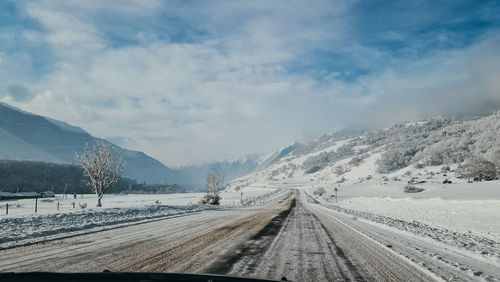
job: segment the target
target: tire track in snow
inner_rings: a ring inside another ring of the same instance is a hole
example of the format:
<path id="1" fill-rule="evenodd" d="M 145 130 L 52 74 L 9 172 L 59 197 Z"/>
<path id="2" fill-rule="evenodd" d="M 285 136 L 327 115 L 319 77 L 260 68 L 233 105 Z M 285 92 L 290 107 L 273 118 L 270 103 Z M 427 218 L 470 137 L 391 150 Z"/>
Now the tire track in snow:
<path id="1" fill-rule="evenodd" d="M 435 281 L 440 279 L 436 276 L 401 256 L 395 253 L 385 246 L 377 242 L 340 221 L 331 215 L 318 208 L 313 205 L 308 205 L 311 211 L 321 222 L 324 227 L 353 264 L 357 266 L 360 272 L 371 281 Z"/>
<path id="2" fill-rule="evenodd" d="M 289 208 L 271 221 L 272 222 L 231 256 L 218 262 L 217 266 L 224 266 L 215 269 L 221 274 L 244 276 L 262 277 L 279 280 L 283 277 L 297 281 L 362 281 L 366 280 L 356 267 L 344 254 L 343 250 L 337 246 L 318 220 L 303 205 L 299 198 L 295 198 Z"/>

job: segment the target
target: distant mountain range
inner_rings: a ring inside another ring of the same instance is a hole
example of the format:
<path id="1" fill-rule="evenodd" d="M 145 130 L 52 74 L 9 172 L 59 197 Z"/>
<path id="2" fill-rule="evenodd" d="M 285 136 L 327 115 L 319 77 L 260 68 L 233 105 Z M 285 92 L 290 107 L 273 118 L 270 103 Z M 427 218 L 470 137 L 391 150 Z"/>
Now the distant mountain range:
<path id="1" fill-rule="evenodd" d="M 240 159 L 185 166 L 177 168 L 170 168 L 142 152 L 129 150 L 114 145 L 116 152 L 122 155 L 125 162 L 124 175 L 142 182 L 177 184 L 186 190 L 201 190 L 205 188 L 206 177 L 210 170 L 217 169 L 223 173 L 227 181 L 233 186 L 264 185 L 275 182 L 314 181 L 359 181 L 359 179 L 384 174 L 400 174 L 416 167 L 420 168 L 458 164 L 470 157 L 475 156 L 492 161 L 500 161 L 500 145 L 498 137 L 500 130 L 500 112 L 488 116 L 477 118 L 437 118 L 421 121 L 396 124 L 389 128 L 370 130 L 344 130 L 329 134 L 324 134 L 307 144 L 295 143 L 286 146 L 269 155 L 250 155 Z M 81 152 L 85 144 L 93 145 L 101 139 L 94 137 L 82 129 L 63 122 L 23 111 L 4 103 L 0 103 L 0 159 L 13 160 L 28 160 L 72 164 L 76 164 L 75 153 Z"/>
<path id="2" fill-rule="evenodd" d="M 43 161 L 47 162 L 76 164 L 75 153 L 80 153 L 85 144 L 93 145 L 101 139 L 94 137 L 82 129 L 68 124 L 64 122 L 29 113 L 18 109 L 4 103 L 0 103 L 0 158 L 2 159 Z M 125 167 L 124 175 L 142 181 L 166 181 L 174 176 L 175 172 L 150 156 L 138 151 L 127 150 L 115 145 L 115 151 L 123 156 Z"/>
<path id="3" fill-rule="evenodd" d="M 218 169 L 224 176 L 226 182 L 251 173 L 255 171 L 259 165 L 259 155 L 251 155 L 238 160 L 227 160 L 202 164 L 182 166 L 184 167 L 175 168 L 176 176 L 175 174 L 174 182 L 186 188 L 199 190 L 201 189 L 205 189 L 207 174 L 213 169 Z"/>
<path id="4" fill-rule="evenodd" d="M 80 153 L 85 144 L 92 145 L 101 140 L 108 141 L 94 137 L 82 129 L 57 120 L 30 113 L 0 102 L 0 159 L 13 160 L 24 160 L 41 161 L 53 163 L 76 164 L 75 153 Z M 223 173 L 227 181 L 246 175 L 256 170 L 261 164 L 259 155 L 254 155 L 231 161 L 227 160 L 197 165 L 190 165 L 177 168 L 170 168 L 142 152 L 129 150 L 113 145 L 116 152 L 122 155 L 125 163 L 124 175 L 142 182 L 149 182 L 177 184 L 185 189 L 194 190 L 204 189 L 207 175 L 211 169 L 217 168 Z"/>

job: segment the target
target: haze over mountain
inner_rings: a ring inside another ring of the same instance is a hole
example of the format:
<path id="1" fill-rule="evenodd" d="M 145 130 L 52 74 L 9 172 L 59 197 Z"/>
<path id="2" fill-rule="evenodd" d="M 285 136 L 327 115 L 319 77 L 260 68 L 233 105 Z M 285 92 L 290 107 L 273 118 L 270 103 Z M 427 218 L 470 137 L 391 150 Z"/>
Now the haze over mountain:
<path id="1" fill-rule="evenodd" d="M 461 163 L 470 155 L 477 155 L 491 160 L 499 145 L 494 137 L 498 130 L 498 113 L 478 120 L 438 118 L 419 122 L 397 124 L 390 128 L 379 130 L 345 130 L 330 134 L 324 134 L 306 144 L 295 142 L 267 155 L 249 155 L 244 158 L 169 168 L 157 160 L 139 151 L 128 150 L 115 145 L 116 152 L 122 155 L 125 163 L 125 176 L 144 182 L 165 182 L 180 185 L 183 189 L 200 190 L 205 187 L 206 177 L 210 170 L 217 169 L 222 172 L 228 182 L 241 177 L 240 181 L 233 182 L 239 184 L 302 177 L 316 177 L 338 181 L 341 177 L 348 176 L 350 170 L 357 171 L 360 164 L 365 163 L 361 170 L 367 170 L 362 177 L 382 172 L 392 172 L 417 163 L 421 165 L 440 165 L 444 163 Z M 100 140 L 82 129 L 63 122 L 23 111 L 4 103 L 0 103 L 0 159 L 15 160 L 31 160 L 58 163 L 76 163 L 75 154 L 81 152 L 85 144 L 91 145 Z M 474 136 L 485 136 L 480 140 Z"/>
<path id="2" fill-rule="evenodd" d="M 29 113 L 0 102 L 0 159 L 15 160 L 28 160 L 58 163 L 76 163 L 75 153 L 80 153 L 86 143 L 90 145 L 102 139 L 93 136 L 82 129 L 57 120 Z M 254 155 L 236 160 L 227 160 L 197 165 L 189 165 L 173 169 L 166 166 L 157 160 L 139 151 L 128 150 L 115 145 L 116 152 L 122 155 L 125 163 L 124 175 L 139 181 L 175 183 L 186 189 L 194 189 L 198 190 L 204 188 L 206 177 L 210 170 L 216 168 L 223 172 L 228 181 L 251 173 L 259 166 L 259 155 Z"/>
<path id="3" fill-rule="evenodd" d="M 76 163 L 75 153 L 80 153 L 86 144 L 92 145 L 101 139 L 94 137 L 80 128 L 72 126 L 64 122 L 29 113 L 10 106 L 4 103 L 0 103 L 0 159 L 25 160 L 30 160 L 61 163 Z M 166 181 L 173 176 L 174 171 L 153 158 L 141 152 L 124 149 L 115 145 L 116 152 L 122 155 L 125 163 L 125 168 L 124 175 L 142 181 Z"/>
<path id="4" fill-rule="evenodd" d="M 249 174 L 255 171 L 260 166 L 260 155 L 250 155 L 236 160 L 227 160 L 198 164 L 189 165 L 175 168 L 174 182 L 177 183 L 183 187 L 190 189 L 200 190 L 205 189 L 207 174 L 213 169 L 218 169 L 223 175 L 226 182 Z"/>

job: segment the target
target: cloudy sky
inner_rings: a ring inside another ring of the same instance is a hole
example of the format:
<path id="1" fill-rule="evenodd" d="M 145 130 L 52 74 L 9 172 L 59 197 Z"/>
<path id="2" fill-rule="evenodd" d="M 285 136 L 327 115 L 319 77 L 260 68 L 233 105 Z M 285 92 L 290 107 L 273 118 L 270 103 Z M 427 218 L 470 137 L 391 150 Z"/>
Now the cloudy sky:
<path id="1" fill-rule="evenodd" d="M 107 138 L 124 147 L 144 151 L 169 166 L 238 157 L 248 154 L 270 152 L 295 140 L 304 141 L 337 128 L 353 125 L 377 126 L 439 114 L 473 113 L 500 108 L 500 1 L 427 1 L 356 1 L 352 0 L 276 1 L 223 1 L 87 0 L 33 1 L 7 0 L 0 3 L 0 100 L 28 111 L 58 119 L 83 128 L 96 136 Z"/>

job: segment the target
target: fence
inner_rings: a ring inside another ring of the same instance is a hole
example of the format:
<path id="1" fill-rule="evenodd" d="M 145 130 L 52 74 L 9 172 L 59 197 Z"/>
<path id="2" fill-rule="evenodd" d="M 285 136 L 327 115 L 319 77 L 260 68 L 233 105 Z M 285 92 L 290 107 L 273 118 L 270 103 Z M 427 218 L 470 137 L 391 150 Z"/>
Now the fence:
<path id="1" fill-rule="evenodd" d="M 23 205 L 10 203 L 6 202 L 8 203 L 5 203 L 5 215 L 9 215 L 9 211 L 11 213 L 17 209 L 17 208 L 21 208 L 27 204 L 23 202 Z M 47 210 L 47 205 L 43 205 L 40 200 L 39 202 L 39 197 L 34 197 L 33 200 L 31 209 L 35 214 L 39 212 L 39 209 L 41 205 Z M 53 205 L 53 209 L 59 212 L 63 204 L 59 201 L 56 202 L 51 202 L 50 205 Z M 69 204 L 74 210 L 76 207 L 76 202 L 74 201 Z M 88 205 L 84 204 L 83 205 L 79 204 L 79 207 L 83 209 L 87 207 L 87 206 Z M 51 210 L 52 208 L 48 209 Z"/>

